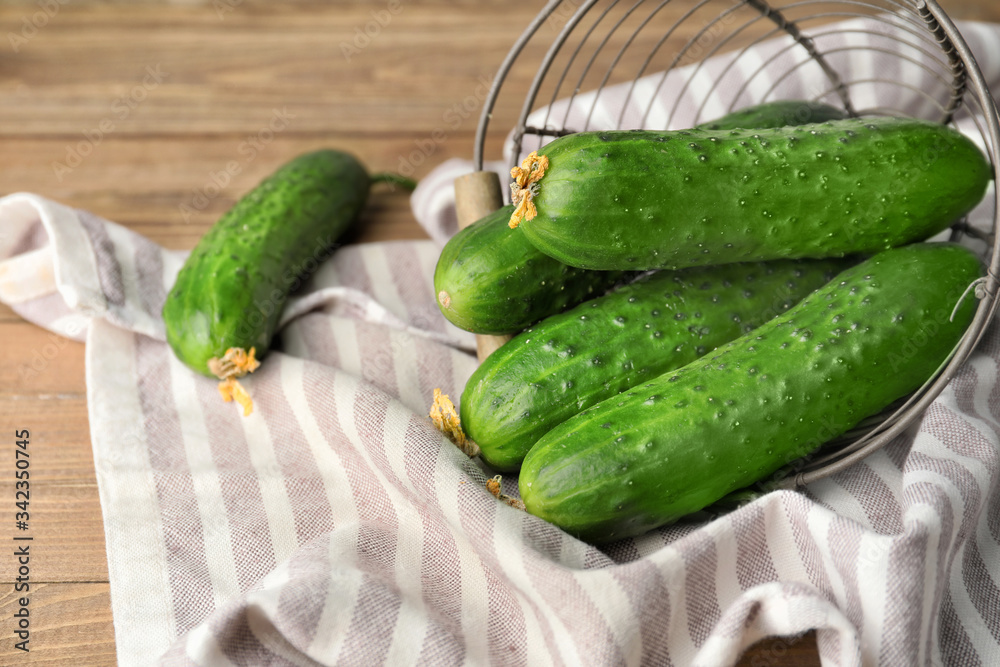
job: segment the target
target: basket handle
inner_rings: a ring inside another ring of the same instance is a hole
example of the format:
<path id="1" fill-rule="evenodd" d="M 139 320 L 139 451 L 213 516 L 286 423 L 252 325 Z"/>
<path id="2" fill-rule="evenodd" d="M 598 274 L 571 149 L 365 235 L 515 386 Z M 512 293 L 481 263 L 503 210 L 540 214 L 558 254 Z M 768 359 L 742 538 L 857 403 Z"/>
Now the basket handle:
<path id="1" fill-rule="evenodd" d="M 499 176 L 493 171 L 477 171 L 456 178 L 454 183 L 457 221 L 460 230 L 502 207 L 504 203 Z M 477 344 L 477 356 L 481 362 L 494 351 L 509 340 L 511 336 L 499 336 L 478 334 L 476 338 Z"/>

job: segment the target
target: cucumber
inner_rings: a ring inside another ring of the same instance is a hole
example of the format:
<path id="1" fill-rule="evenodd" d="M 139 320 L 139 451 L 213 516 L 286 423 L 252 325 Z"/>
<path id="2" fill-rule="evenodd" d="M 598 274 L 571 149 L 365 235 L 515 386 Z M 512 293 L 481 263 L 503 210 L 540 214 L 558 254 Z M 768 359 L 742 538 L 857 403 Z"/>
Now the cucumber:
<path id="1" fill-rule="evenodd" d="M 657 272 L 559 315 L 551 316 L 512 339 L 484 360 L 468 381 L 460 401 L 460 417 L 464 432 L 479 445 L 483 460 L 499 471 L 516 470 L 533 444 L 551 428 L 589 406 L 661 374 L 684 365 L 780 314 L 849 265 L 846 259 L 829 260 L 778 260 L 768 263 L 746 263 Z"/>
<path id="2" fill-rule="evenodd" d="M 946 126 L 914 119 L 874 117 L 768 129 L 583 132 L 559 138 L 540 149 L 542 156 L 529 156 L 514 183 L 517 210 L 510 223 L 514 227 L 522 217 L 525 236 L 537 249 L 565 263 L 583 268 L 609 270 L 672 268 L 780 258 L 828 257 L 874 252 L 933 236 L 975 206 L 983 196 L 992 170 L 981 151 L 967 138 Z"/>
<path id="3" fill-rule="evenodd" d="M 633 278 L 635 273 L 589 272 L 565 265 L 539 251 L 519 232 L 510 233 L 507 224 L 514 210 L 514 206 L 506 206 L 460 231 L 445 244 L 435 270 L 434 281 L 438 305 L 443 315 L 458 327 L 479 334 L 511 334 L 519 332 L 532 324 L 602 293 L 615 284 Z M 844 111 L 822 103 L 793 100 L 766 103 L 746 108 L 699 127 L 712 129 L 763 128 L 814 122 L 843 117 Z"/>
<path id="4" fill-rule="evenodd" d="M 226 380 L 254 368 L 257 358 L 263 358 L 268 351 L 289 292 L 330 253 L 338 239 L 358 217 L 366 201 L 372 179 L 354 156 L 335 150 L 320 150 L 295 157 L 243 197 L 209 229 L 188 257 L 166 299 L 162 312 L 168 341 L 177 358 L 197 373 Z"/>
<path id="5" fill-rule="evenodd" d="M 800 100 L 781 100 L 747 107 L 729 114 L 718 120 L 695 126 L 699 129 L 714 130 L 723 130 L 743 128 L 748 129 L 753 128 L 762 129 L 787 126 L 793 126 L 844 119 L 848 116 L 843 109 L 819 102 Z"/>
<path id="6" fill-rule="evenodd" d="M 506 206 L 461 230 L 446 243 L 435 268 L 434 283 L 439 309 L 450 322 L 463 329 L 480 334 L 506 334 L 515 333 L 544 318 L 604 292 L 615 284 L 635 277 L 635 272 L 607 271 L 587 271 L 568 266 L 538 251 L 517 230 L 511 231 L 507 225 L 514 206 Z"/>
<path id="7" fill-rule="evenodd" d="M 583 411 L 552 429 L 535 444 L 524 460 L 519 479 L 520 494 L 528 511 L 592 543 L 633 536 L 676 520 L 760 480 L 918 388 L 941 366 L 967 329 L 975 309 L 975 299 L 967 297 L 951 321 L 951 313 L 968 286 L 982 274 L 977 256 L 957 245 L 926 243 L 885 251 L 849 269 L 785 313 L 711 354 Z"/>

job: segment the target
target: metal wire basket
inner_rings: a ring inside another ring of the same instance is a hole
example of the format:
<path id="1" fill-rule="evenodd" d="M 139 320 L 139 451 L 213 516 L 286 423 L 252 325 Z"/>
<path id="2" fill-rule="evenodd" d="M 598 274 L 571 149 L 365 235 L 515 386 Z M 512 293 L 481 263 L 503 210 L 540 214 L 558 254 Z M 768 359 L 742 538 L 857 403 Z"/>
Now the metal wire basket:
<path id="1" fill-rule="evenodd" d="M 503 204 L 497 177 L 482 170 L 489 123 L 514 117 L 504 151 L 510 167 L 554 137 L 585 130 L 616 129 L 675 129 L 692 126 L 748 105 L 779 99 L 803 99 L 839 105 L 849 114 L 906 115 L 953 125 L 977 141 L 995 168 L 1000 144 L 997 107 L 965 39 L 935 0 L 784 0 L 784 4 L 762 0 L 551 0 L 524 31 L 500 66 L 482 111 L 473 149 L 476 173 L 455 183 L 458 217 L 475 218 Z M 975 318 L 949 360 L 917 391 L 805 459 L 795 462 L 773 486 L 792 488 L 826 477 L 870 454 L 900 434 L 939 395 L 977 344 L 996 310 L 999 254 L 997 248 L 998 192 L 992 187 L 983 203 L 966 218 L 955 222 L 947 236 L 979 251 L 988 267 L 986 278 L 974 287 L 979 303 Z M 538 63 L 529 82 L 524 74 L 523 62 Z M 511 76 L 520 58 L 522 74 Z"/>

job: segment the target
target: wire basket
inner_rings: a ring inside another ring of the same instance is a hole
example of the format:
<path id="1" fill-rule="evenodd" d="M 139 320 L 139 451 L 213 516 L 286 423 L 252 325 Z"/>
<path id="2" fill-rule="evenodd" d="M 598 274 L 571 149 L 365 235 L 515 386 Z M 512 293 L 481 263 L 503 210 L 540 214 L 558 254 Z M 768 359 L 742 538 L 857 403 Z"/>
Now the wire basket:
<path id="1" fill-rule="evenodd" d="M 781 99 L 811 100 L 841 106 L 849 115 L 902 115 L 950 124 L 977 141 L 995 169 L 1000 141 L 997 107 L 964 37 L 934 0 L 786 0 L 784 4 L 762 0 L 580 0 L 551 0 L 520 36 L 498 70 L 481 115 L 474 146 L 475 170 L 482 175 L 489 124 L 500 119 L 515 118 L 503 152 L 511 167 L 519 164 L 524 155 L 558 136 L 586 130 L 625 129 L 679 129 L 699 124 L 746 106 Z M 998 265 L 997 238 L 998 193 L 992 185 L 983 203 L 941 236 L 979 250 L 988 268 L 985 279 L 974 287 L 979 303 L 974 320 L 947 362 L 916 392 L 785 470 L 770 487 L 792 488 L 829 476 L 880 448 L 904 430 L 938 396 L 978 343 L 997 306 Z M 473 195 L 456 184 L 457 208 Z M 502 204 L 498 184 L 489 197 L 494 209 Z M 530 79 L 524 75 L 524 62 L 537 64 Z"/>

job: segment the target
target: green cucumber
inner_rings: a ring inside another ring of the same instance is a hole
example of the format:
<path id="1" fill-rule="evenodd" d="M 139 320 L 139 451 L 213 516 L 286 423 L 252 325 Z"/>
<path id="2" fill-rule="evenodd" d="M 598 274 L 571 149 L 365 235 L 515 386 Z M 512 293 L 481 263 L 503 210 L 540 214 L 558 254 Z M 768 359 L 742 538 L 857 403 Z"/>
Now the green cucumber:
<path id="1" fill-rule="evenodd" d="M 298 156 L 272 174 L 242 198 L 212 226 L 189 255 L 165 301 L 163 312 L 167 340 L 177 357 L 192 370 L 212 378 L 219 375 L 210 368 L 210 360 L 223 358 L 231 348 L 248 352 L 253 348 L 258 359 L 267 354 L 289 292 L 330 253 L 340 236 L 357 220 L 367 198 L 372 180 L 361 163 L 351 155 L 335 150 L 320 150 Z"/>
<path id="2" fill-rule="evenodd" d="M 515 190 L 525 236 L 539 250 L 567 264 L 589 269 L 612 270 L 673 268 L 744 261 L 867 254 L 933 236 L 979 203 L 993 172 L 983 153 L 966 137 L 947 126 L 914 119 L 873 117 L 768 129 L 582 132 L 556 139 L 539 150 L 548 166 Z M 537 208 L 537 215 L 528 220 L 525 202 Z"/>
<path id="3" fill-rule="evenodd" d="M 587 271 L 567 266 L 538 251 L 516 230 L 511 230 L 507 224 L 514 206 L 505 206 L 461 230 L 446 243 L 435 268 L 434 283 L 439 308 L 447 319 L 460 328 L 480 334 L 508 334 L 518 332 L 543 318 L 601 294 L 617 283 L 632 278 L 636 274 L 617 271 Z"/>
<path id="4" fill-rule="evenodd" d="M 848 116 L 843 109 L 819 102 L 800 100 L 780 100 L 747 107 L 729 114 L 718 120 L 696 126 L 696 128 L 709 130 L 748 129 L 753 128 L 762 129 L 787 126 L 793 126 L 844 119 Z"/>
<path id="5" fill-rule="evenodd" d="M 460 401 L 461 424 L 466 434 L 479 445 L 483 460 L 498 471 L 516 470 L 533 444 L 551 428 L 591 405 L 668 371 L 684 365 L 783 312 L 851 264 L 846 259 L 829 260 L 779 260 L 768 263 L 745 263 L 657 272 L 559 315 L 553 315 L 510 340 L 483 361 L 468 381 Z"/>
<path id="6" fill-rule="evenodd" d="M 443 315 L 458 327 L 478 334 L 514 334 L 547 317 L 601 294 L 616 283 L 629 279 L 635 275 L 618 272 L 587 272 L 561 263 L 536 249 L 520 232 L 511 233 L 507 225 L 515 207 L 506 206 L 461 230 L 445 244 L 435 270 L 434 281 L 438 304 Z M 793 100 L 765 103 L 742 109 L 700 127 L 713 129 L 760 128 L 816 122 L 843 117 L 844 111 L 822 103 Z"/>
<path id="7" fill-rule="evenodd" d="M 952 312 L 969 285 L 981 275 L 980 260 L 960 245 L 922 243 L 885 251 L 849 269 L 785 313 L 705 357 L 583 411 L 552 429 L 535 444 L 524 460 L 519 479 L 520 495 L 528 511 L 586 540 L 599 542 L 637 535 L 697 511 L 732 492 L 751 485 L 853 427 L 858 422 L 920 387 L 950 355 L 971 322 L 976 300 L 968 295 L 951 320 Z"/>

